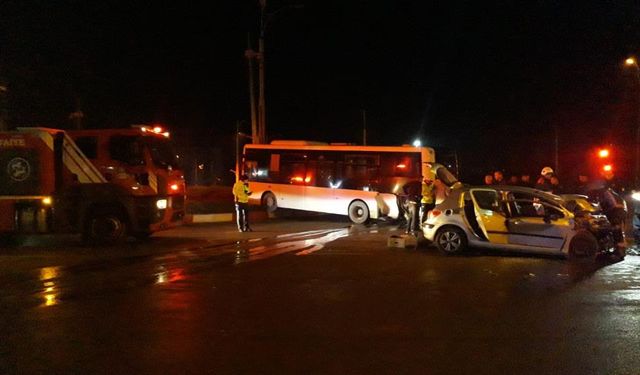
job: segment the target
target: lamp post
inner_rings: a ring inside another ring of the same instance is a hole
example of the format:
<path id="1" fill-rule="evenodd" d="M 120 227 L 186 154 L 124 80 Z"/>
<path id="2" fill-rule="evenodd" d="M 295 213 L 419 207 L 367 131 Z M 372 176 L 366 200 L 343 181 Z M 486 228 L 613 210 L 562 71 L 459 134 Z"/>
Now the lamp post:
<path id="1" fill-rule="evenodd" d="M 638 96 L 637 110 L 636 117 L 635 152 L 634 175 L 634 187 L 638 187 L 640 182 L 640 93 Z M 638 88 L 640 91 L 640 70 L 637 59 L 632 56 L 626 59 L 624 63 L 626 67 L 631 68 L 634 70 L 637 82 L 639 86 Z"/>

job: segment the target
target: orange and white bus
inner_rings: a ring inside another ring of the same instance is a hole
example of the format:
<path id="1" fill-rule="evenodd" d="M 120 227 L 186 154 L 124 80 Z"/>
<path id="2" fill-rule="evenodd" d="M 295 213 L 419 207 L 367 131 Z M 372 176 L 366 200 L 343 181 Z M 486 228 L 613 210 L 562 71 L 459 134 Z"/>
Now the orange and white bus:
<path id="1" fill-rule="evenodd" d="M 244 148 L 243 159 L 244 171 L 249 177 L 250 190 L 253 192 L 250 203 L 264 206 L 272 213 L 277 207 L 343 215 L 347 215 L 352 222 L 361 223 L 386 216 L 396 219 L 400 214 L 397 195 L 403 194 L 402 187 L 410 181 L 418 181 L 429 172 L 430 164 L 435 161 L 435 153 L 432 148 L 407 146 L 361 146 L 303 141 L 275 141 L 267 145 L 247 144 Z"/>

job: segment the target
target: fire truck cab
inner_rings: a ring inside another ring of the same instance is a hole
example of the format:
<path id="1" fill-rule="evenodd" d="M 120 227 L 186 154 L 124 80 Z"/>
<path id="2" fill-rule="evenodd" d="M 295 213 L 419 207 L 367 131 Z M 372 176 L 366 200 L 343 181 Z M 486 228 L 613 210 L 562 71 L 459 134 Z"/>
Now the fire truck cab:
<path id="1" fill-rule="evenodd" d="M 185 187 L 184 176 L 178 165 L 178 157 L 173 149 L 167 132 L 156 126 L 135 126 L 129 129 L 109 129 L 68 131 L 46 128 L 19 128 L 15 131 L 0 132 L 0 234 L 22 233 L 26 234 L 60 232 L 81 233 L 85 241 L 96 243 L 114 243 L 131 235 L 142 239 L 157 231 L 180 225 L 185 212 Z"/>

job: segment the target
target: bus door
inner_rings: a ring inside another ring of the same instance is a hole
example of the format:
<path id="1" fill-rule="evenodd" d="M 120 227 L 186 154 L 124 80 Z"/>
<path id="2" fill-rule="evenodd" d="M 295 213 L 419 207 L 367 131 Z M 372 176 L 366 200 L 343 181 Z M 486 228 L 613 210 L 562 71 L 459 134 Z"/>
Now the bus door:
<path id="1" fill-rule="evenodd" d="M 486 238 L 492 243 L 501 244 L 508 244 L 508 231 L 506 225 L 506 218 L 500 204 L 501 198 L 498 191 L 491 189 L 471 189 L 470 192 L 474 205 L 476 218 L 478 224 Z"/>
<path id="2" fill-rule="evenodd" d="M 277 189 L 273 189 L 276 196 L 278 207 L 293 209 L 306 209 L 305 198 L 306 185 L 310 183 L 312 177 L 307 174 L 306 162 L 307 156 L 302 152 L 283 152 L 280 156 L 280 183 Z"/>

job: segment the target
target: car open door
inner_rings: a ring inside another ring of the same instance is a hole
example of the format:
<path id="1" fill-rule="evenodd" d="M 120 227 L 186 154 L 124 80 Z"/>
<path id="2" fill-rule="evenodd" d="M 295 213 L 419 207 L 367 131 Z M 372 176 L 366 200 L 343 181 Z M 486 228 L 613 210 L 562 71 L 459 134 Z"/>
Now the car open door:
<path id="1" fill-rule="evenodd" d="M 509 201 L 513 211 L 511 217 L 507 220 L 507 225 L 509 232 L 509 244 L 531 246 L 542 248 L 556 250 L 560 250 L 573 226 L 572 220 L 568 218 L 568 213 L 551 203 L 536 197 L 530 194 L 518 192 L 514 193 L 515 199 Z"/>
<path id="2" fill-rule="evenodd" d="M 492 243 L 499 244 L 508 244 L 508 233 L 506 225 L 506 218 L 500 204 L 501 200 L 500 192 L 493 189 L 476 188 L 470 190 L 471 197 L 474 205 L 477 222 L 486 238 Z"/>

